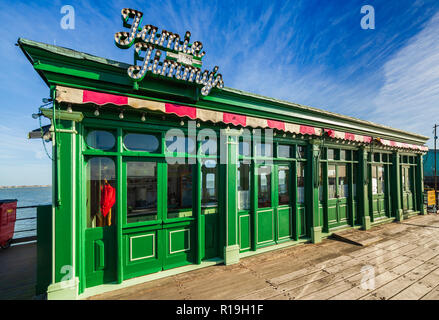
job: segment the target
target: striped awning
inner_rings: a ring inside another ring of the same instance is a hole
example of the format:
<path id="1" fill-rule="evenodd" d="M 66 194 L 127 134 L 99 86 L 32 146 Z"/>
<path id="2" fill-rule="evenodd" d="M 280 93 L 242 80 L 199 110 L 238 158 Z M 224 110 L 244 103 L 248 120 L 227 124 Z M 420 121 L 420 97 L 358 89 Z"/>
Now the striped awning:
<path id="1" fill-rule="evenodd" d="M 161 112 L 167 114 L 174 114 L 180 117 L 187 117 L 194 120 L 206 121 L 210 121 L 214 123 L 220 123 L 231 124 L 235 126 L 258 128 L 270 128 L 295 134 L 320 136 L 324 134 L 332 138 L 368 144 L 373 141 L 373 137 L 328 129 L 263 118 L 248 116 L 240 114 L 210 110 L 197 107 L 154 101 L 125 96 L 61 86 L 56 87 L 57 92 L 56 101 L 61 102 L 75 104 L 84 104 L 91 103 L 100 106 L 109 104 L 120 106 L 129 106 L 136 109 Z M 415 145 L 397 142 L 381 139 L 376 139 L 384 145 L 393 147 L 423 151 L 429 150 L 426 146 Z"/>

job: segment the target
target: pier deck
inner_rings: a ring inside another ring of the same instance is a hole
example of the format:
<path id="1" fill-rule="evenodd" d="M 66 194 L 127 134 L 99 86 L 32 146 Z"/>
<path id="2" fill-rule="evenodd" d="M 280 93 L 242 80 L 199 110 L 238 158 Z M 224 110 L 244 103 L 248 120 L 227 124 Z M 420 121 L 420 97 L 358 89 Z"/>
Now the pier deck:
<path id="1" fill-rule="evenodd" d="M 14 245 L 7 249 L 6 250 L 0 249 L 0 300 L 32 299 L 35 295 L 36 275 L 36 242 L 30 244 Z"/>

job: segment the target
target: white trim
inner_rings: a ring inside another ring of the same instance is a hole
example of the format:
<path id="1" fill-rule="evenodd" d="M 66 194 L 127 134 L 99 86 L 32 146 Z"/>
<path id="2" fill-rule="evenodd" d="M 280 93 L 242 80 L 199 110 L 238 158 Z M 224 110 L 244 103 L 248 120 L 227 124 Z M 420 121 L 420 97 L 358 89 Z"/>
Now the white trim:
<path id="1" fill-rule="evenodd" d="M 191 241 L 190 230 L 189 228 L 185 228 L 185 229 L 170 231 L 169 232 L 169 253 L 172 254 L 178 253 L 181 252 L 190 251 L 191 247 Z M 183 249 L 175 251 L 172 251 L 171 236 L 172 233 L 181 232 L 183 232 L 186 231 L 188 232 L 188 236 L 189 244 L 188 248 Z"/>
<path id="2" fill-rule="evenodd" d="M 150 258 L 155 256 L 155 235 L 154 233 L 150 233 L 150 234 L 135 236 L 130 237 L 130 261 L 135 261 Z M 148 256 L 139 257 L 137 258 L 133 258 L 132 253 L 132 247 L 133 247 L 132 243 L 132 239 L 134 238 L 149 237 L 147 236 L 152 236 L 153 238 L 152 237 L 153 250 L 152 255 Z"/>

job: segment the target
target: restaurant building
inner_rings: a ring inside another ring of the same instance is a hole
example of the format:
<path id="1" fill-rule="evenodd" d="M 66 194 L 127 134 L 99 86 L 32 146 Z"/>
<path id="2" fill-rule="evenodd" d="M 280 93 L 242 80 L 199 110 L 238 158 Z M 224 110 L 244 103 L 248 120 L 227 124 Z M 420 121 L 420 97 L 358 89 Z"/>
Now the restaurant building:
<path id="1" fill-rule="evenodd" d="M 48 298 L 83 298 L 93 294 L 219 263 L 232 264 L 247 256 L 304 242 L 317 243 L 335 231 L 347 228 L 368 229 L 378 224 L 406 219 L 412 215 L 424 214 L 422 156 L 426 151 L 427 137 L 318 109 L 249 93 L 223 86 L 223 80 L 216 67 L 212 72 L 201 72 L 202 43 L 189 44 L 190 33 L 182 41 L 164 30 L 160 36 L 152 25 L 143 34 L 117 33 L 114 40 L 121 48 L 136 44 L 136 58 L 145 55 L 143 66 L 134 66 L 59 47 L 19 38 L 18 45 L 49 88 L 52 101 L 48 107 L 40 108 L 40 115 L 51 119 L 50 136 L 53 166 L 53 206 L 38 211 L 38 293 L 47 293 Z M 139 30 L 138 10 L 121 11 L 125 22 L 131 19 L 131 32 Z M 165 61 L 153 51 L 159 49 L 168 55 Z M 171 40 L 182 47 L 165 46 Z"/>

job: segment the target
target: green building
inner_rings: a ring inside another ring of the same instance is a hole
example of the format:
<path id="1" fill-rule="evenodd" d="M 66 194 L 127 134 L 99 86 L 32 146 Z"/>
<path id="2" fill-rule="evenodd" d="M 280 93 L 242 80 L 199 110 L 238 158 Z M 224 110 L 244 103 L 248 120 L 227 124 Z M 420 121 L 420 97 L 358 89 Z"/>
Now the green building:
<path id="1" fill-rule="evenodd" d="M 424 214 L 422 156 L 426 151 L 427 137 L 326 111 L 249 93 L 221 86 L 222 77 L 205 93 L 201 84 L 167 77 L 151 71 L 139 82 L 126 75 L 130 65 L 51 45 L 19 38 L 18 45 L 50 90 L 53 105 L 41 109 L 41 115 L 51 119 L 50 135 L 53 146 L 53 206 L 38 212 L 38 292 L 48 294 L 48 298 L 81 298 L 100 292 L 219 263 L 232 264 L 247 256 L 304 242 L 319 242 L 336 230 L 347 228 L 367 229 L 377 224 L 402 220 L 417 214 Z"/>

